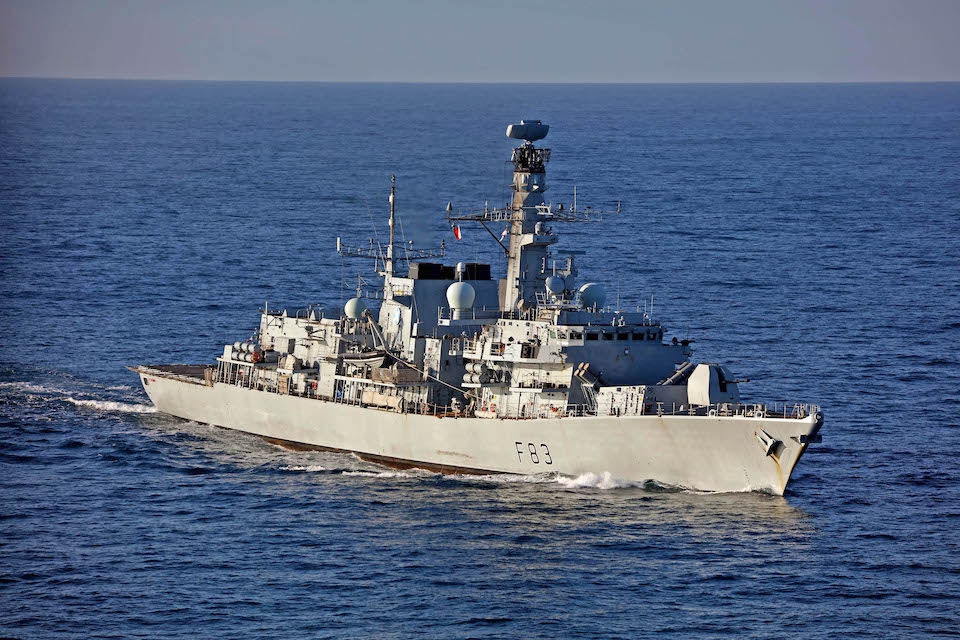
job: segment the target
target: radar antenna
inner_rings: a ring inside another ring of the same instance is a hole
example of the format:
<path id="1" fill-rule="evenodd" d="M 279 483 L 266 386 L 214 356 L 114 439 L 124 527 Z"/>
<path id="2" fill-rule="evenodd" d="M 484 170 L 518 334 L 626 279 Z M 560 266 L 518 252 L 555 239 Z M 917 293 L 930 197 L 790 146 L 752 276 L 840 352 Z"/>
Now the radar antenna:
<path id="1" fill-rule="evenodd" d="M 590 206 L 580 210 L 575 190 L 573 205 L 565 209 L 562 204 L 553 205 L 543 199 L 547 188 L 545 164 L 550 161 L 551 149 L 534 147 L 533 143 L 546 137 L 550 127 L 539 120 L 523 120 L 519 123 L 507 126 L 506 136 L 523 142 L 512 151 L 511 160 L 514 168 L 512 201 L 501 208 L 490 208 L 486 205 L 482 210 L 454 212 L 451 204 L 447 205 L 446 216 L 449 223 L 466 222 L 478 222 L 497 242 L 507 255 L 506 287 L 501 294 L 501 308 L 511 310 L 516 306 L 535 303 L 538 292 L 542 292 L 547 273 L 544 268 L 549 258 L 549 246 L 558 242 L 558 237 L 549 226 L 554 222 L 602 222 L 603 215 L 614 211 L 593 210 Z M 507 225 L 499 239 L 487 223 L 499 223 Z M 508 246 L 503 242 L 508 233 L 510 238 Z M 568 270 L 573 274 L 572 259 Z M 615 213 L 621 212 L 619 201 Z"/>

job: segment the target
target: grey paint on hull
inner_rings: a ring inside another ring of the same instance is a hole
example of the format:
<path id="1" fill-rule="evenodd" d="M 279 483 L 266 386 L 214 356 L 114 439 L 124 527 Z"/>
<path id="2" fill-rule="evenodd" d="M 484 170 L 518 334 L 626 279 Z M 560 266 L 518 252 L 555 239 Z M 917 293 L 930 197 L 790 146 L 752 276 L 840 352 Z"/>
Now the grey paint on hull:
<path id="1" fill-rule="evenodd" d="M 527 474 L 554 472 L 574 477 L 589 472 L 608 472 L 618 479 L 637 482 L 651 481 L 706 491 L 766 491 L 783 494 L 792 471 L 807 445 L 801 442 L 819 429 L 813 416 L 801 419 L 688 416 L 575 417 L 516 420 L 426 416 L 271 393 L 216 383 L 210 386 L 139 371 L 145 390 L 159 410 L 181 418 L 246 432 L 271 439 L 313 447 L 353 452 L 381 462 L 452 472 Z M 779 442 L 768 455 L 757 435 L 759 430 Z"/>

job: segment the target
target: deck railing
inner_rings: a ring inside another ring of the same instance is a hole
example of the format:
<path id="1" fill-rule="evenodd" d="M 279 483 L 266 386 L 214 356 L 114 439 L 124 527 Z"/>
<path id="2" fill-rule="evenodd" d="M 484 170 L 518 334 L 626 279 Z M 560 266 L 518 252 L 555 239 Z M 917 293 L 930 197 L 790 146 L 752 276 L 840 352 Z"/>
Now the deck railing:
<path id="1" fill-rule="evenodd" d="M 808 403 L 719 403 L 693 406 L 677 403 L 657 403 L 645 403 L 636 411 L 625 411 L 617 407 L 597 411 L 592 415 L 669 415 L 674 416 L 681 415 L 694 416 L 802 419 L 821 411 L 821 406 Z"/>
<path id="2" fill-rule="evenodd" d="M 569 404 L 564 407 L 548 406 L 522 416 L 495 415 L 496 417 L 512 419 L 532 419 L 611 416 L 620 417 L 649 415 L 802 419 L 821 412 L 820 405 L 806 403 L 720 403 L 704 406 L 693 406 L 677 403 L 643 403 L 635 410 L 616 406 L 600 408 L 585 404 Z M 402 401 L 399 407 L 393 408 L 366 403 L 341 388 L 335 390 L 333 397 L 322 396 L 308 383 L 302 391 L 290 383 L 286 395 L 290 395 L 394 412 L 445 417 L 466 417 L 467 413 L 463 409 L 456 411 L 449 406 L 420 401 Z M 214 378 L 218 383 L 230 384 L 280 394 L 279 386 L 273 381 L 256 380 L 252 370 L 233 370 L 221 367 Z M 168 371 L 154 370 L 163 375 L 202 384 L 196 377 L 180 375 Z"/>

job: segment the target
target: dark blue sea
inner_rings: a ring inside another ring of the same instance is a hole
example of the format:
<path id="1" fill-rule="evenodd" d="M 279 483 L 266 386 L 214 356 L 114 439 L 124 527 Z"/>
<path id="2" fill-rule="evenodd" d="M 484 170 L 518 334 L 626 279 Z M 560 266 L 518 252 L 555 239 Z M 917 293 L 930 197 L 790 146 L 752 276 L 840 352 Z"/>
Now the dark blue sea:
<path id="1" fill-rule="evenodd" d="M 526 86 L 4 80 L 0 89 L 0 637 L 25 638 L 919 638 L 958 635 L 960 618 L 960 84 Z M 444 239 L 452 257 L 504 265 L 494 242 L 482 228 L 466 227 L 459 243 L 442 217 L 448 201 L 463 209 L 505 203 L 510 173 L 505 125 L 532 116 L 551 124 L 548 201 L 589 205 L 623 212 L 561 230 L 561 248 L 585 250 L 580 280 L 602 282 L 624 308 L 651 302 L 672 336 L 695 339 L 696 359 L 726 363 L 750 400 L 817 402 L 825 408 L 824 442 L 806 453 L 784 498 L 758 493 L 711 494 L 617 481 L 600 469 L 579 478 L 450 476 L 388 470 L 345 455 L 286 451 L 253 437 L 155 413 L 126 364 L 212 362 L 225 343 L 250 336 L 261 308 L 337 307 L 373 265 L 338 258 L 336 236 L 360 243 L 385 231 L 390 174 L 396 174 L 403 238 L 431 247 Z"/>

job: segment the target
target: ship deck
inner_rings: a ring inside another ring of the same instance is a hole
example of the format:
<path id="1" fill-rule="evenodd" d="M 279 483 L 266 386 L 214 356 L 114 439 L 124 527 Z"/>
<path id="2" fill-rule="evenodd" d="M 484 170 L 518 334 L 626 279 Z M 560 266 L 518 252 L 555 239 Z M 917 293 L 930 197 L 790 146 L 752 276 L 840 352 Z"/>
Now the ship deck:
<path id="1" fill-rule="evenodd" d="M 821 411 L 820 406 L 806 403 L 718 403 L 713 405 L 692 407 L 674 404 L 657 403 L 656 407 L 634 413 L 624 414 L 624 417 L 635 415 L 721 417 L 774 418 L 797 420 L 804 419 Z M 183 382 L 213 387 L 214 382 L 230 385 L 230 381 L 215 379 L 215 369 L 209 365 L 199 364 L 162 364 L 158 365 L 142 365 L 127 368 L 134 372 L 179 380 Z M 490 419 L 529 420 L 548 418 L 555 419 L 620 415 L 614 412 L 607 414 L 589 409 L 584 405 L 571 405 L 560 413 L 548 412 L 522 417 L 507 418 L 481 411 L 476 416 Z M 445 407 L 429 403 L 421 403 L 413 407 L 404 407 L 399 413 L 412 413 L 442 417 L 464 417 L 463 412 L 451 411 Z M 394 413 L 396 409 L 364 403 L 358 400 L 319 397 L 308 390 L 301 393 L 291 393 L 283 394 L 334 403 L 361 406 L 365 408 Z M 358 381 L 353 378 L 336 376 L 351 381 Z M 263 391 L 265 389 L 250 387 L 254 390 Z M 360 379 L 371 384 L 379 383 Z"/>
<path id="2" fill-rule="evenodd" d="M 211 369 L 210 365 L 200 364 L 152 364 L 150 365 L 141 365 L 134 367 L 127 367 L 130 371 L 178 379 L 182 381 L 198 384 L 208 384 L 213 381 L 205 378 L 205 371 Z"/>

